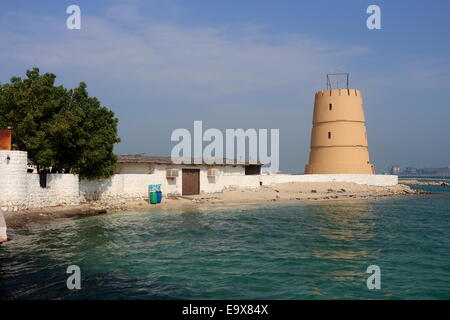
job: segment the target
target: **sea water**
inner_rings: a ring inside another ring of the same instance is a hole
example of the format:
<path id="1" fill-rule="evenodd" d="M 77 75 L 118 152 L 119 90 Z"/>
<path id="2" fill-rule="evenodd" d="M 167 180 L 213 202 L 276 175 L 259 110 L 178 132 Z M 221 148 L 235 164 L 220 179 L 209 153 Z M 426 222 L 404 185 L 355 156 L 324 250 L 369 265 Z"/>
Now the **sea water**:
<path id="1" fill-rule="evenodd" d="M 22 230 L 12 230 L 13 240 L 0 246 L 0 299 L 450 299 L 450 196 L 449 187 L 432 187 L 436 194 L 373 199 L 325 201 L 223 208 L 193 211 L 125 212 L 74 219 L 58 219 L 33 224 Z M 78 265 L 81 271 L 81 290 L 68 290 L 66 282 L 70 275 L 65 272 L 70 265 Z M 365 272 L 370 265 L 377 265 L 380 269 L 381 289 L 369 290 L 366 283 L 370 274 Z"/>

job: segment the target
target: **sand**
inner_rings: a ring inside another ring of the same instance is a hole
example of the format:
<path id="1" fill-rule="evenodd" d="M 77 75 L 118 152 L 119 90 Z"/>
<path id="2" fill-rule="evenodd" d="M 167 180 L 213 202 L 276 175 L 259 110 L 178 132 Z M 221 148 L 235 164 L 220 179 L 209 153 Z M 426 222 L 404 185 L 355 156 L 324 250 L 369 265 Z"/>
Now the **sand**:
<path id="1" fill-rule="evenodd" d="M 5 218 L 8 228 L 18 229 L 24 227 L 32 222 L 58 218 L 62 218 L 95 215 L 116 211 L 143 210 L 194 210 L 207 207 L 228 206 L 237 206 L 245 204 L 253 204 L 318 201 L 335 201 L 340 200 L 373 198 L 414 194 L 423 192 L 413 190 L 409 187 L 401 184 L 390 187 L 381 187 L 342 182 L 291 182 L 267 186 L 263 186 L 257 189 L 228 189 L 223 192 L 205 195 L 163 197 L 162 203 L 154 205 L 150 204 L 145 200 L 121 201 L 117 202 L 104 202 L 100 201 L 84 203 L 78 206 L 62 206 L 4 213 Z"/>
<path id="2" fill-rule="evenodd" d="M 212 206 L 232 206 L 246 204 L 258 204 L 282 202 L 296 202 L 315 201 L 374 198 L 390 196 L 395 196 L 422 193 L 414 190 L 405 185 L 398 185 L 390 187 L 382 187 L 362 185 L 344 182 L 290 182 L 268 186 L 263 186 L 259 188 L 251 189 L 228 189 L 220 193 L 216 193 L 191 196 L 175 197 L 164 198 L 161 204 L 153 205 L 144 200 L 131 201 L 119 203 L 102 203 L 98 202 L 92 205 L 98 208 L 104 208 L 110 211 L 135 210 L 154 210 L 168 209 L 185 210 L 201 208 Z"/>

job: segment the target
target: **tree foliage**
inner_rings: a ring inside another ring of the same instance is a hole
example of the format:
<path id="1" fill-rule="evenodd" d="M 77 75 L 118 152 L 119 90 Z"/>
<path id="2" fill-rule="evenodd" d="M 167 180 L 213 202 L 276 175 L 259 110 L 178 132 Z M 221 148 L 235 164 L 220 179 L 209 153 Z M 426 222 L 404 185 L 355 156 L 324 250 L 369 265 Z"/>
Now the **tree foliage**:
<path id="1" fill-rule="evenodd" d="M 114 144 L 119 142 L 117 131 L 118 120 L 108 108 L 102 107 L 100 101 L 94 97 L 89 97 L 86 84 L 81 82 L 77 88 L 71 90 L 55 85 L 56 75 L 49 73 L 40 75 L 38 67 L 26 72 L 27 78 L 23 79 L 16 77 L 11 78 L 10 83 L 0 84 L 0 127 L 13 127 L 13 147 L 18 150 L 27 151 L 29 159 L 37 166 L 40 172 L 51 168 L 55 172 L 66 172 L 77 173 L 86 178 L 108 177 L 114 174 L 116 166 L 116 157 L 113 152 Z"/>

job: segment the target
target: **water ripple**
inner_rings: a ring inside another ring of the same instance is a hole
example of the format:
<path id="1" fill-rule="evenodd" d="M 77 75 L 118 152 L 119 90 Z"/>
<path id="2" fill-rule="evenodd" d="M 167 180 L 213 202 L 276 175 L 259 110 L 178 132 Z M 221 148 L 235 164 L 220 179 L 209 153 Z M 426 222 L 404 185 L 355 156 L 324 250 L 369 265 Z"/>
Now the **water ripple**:
<path id="1" fill-rule="evenodd" d="M 243 208 L 228 208 L 183 212 L 128 212 L 78 219 L 63 219 L 32 225 L 29 230 L 12 231 L 13 241 L 0 246 L 0 298 L 5 299 L 322 299 L 327 298 L 350 299 L 400 299 L 404 298 L 423 299 L 449 298 L 448 277 L 450 270 L 450 213 L 447 209 L 450 203 L 450 194 L 417 197 L 362 201 L 362 200 L 274 206 L 250 206 Z M 376 292 L 366 289 L 366 268 L 373 263 L 379 265 L 382 271 L 382 290 Z M 66 288 L 66 267 L 72 264 L 78 264 L 82 271 L 82 289 L 74 292 Z"/>

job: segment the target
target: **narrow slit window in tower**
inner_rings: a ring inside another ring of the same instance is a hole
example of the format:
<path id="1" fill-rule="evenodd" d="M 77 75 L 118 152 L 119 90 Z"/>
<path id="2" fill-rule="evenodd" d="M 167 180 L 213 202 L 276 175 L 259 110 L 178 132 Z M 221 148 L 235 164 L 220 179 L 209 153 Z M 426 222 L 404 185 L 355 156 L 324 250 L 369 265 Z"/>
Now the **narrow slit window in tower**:
<path id="1" fill-rule="evenodd" d="M 328 132 L 328 139 L 331 139 L 331 132 Z"/>
<path id="2" fill-rule="evenodd" d="M 332 110 L 332 104 L 330 102 L 329 106 L 329 110 Z"/>

